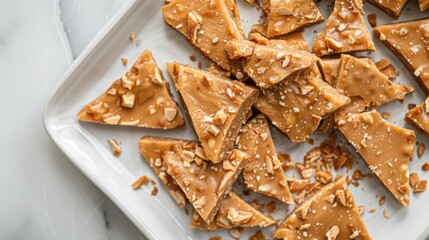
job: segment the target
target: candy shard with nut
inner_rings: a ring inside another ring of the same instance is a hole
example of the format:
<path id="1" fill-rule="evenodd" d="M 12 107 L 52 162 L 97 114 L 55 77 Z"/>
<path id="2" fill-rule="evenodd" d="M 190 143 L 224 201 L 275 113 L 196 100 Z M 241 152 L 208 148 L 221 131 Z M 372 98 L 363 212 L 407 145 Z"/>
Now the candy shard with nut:
<path id="1" fill-rule="evenodd" d="M 399 202 L 404 206 L 408 206 L 410 201 L 409 190 L 408 163 L 413 156 L 416 143 L 416 139 L 414 131 L 398 127 L 385 121 L 380 114 L 374 111 L 357 114 L 350 114 L 345 117 L 345 124 L 338 127 L 341 132 L 363 158 L 368 165 L 370 169 Z M 363 141 L 365 141 L 365 145 L 362 145 Z"/>
<path id="2" fill-rule="evenodd" d="M 310 25 L 318 23 L 323 21 L 323 17 L 316 5 L 312 0 L 292 0 L 288 1 L 278 0 L 264 0 L 265 4 L 269 6 L 268 10 L 266 36 L 271 37 L 287 34 L 297 30 L 301 29 Z"/>
<path id="3" fill-rule="evenodd" d="M 242 79 L 242 65 L 240 60 L 233 60 L 228 57 L 224 47 L 225 43 L 230 40 L 236 39 L 240 40 L 244 39 L 244 34 L 242 25 L 238 13 L 236 5 L 234 1 L 217 0 L 203 1 L 178 0 L 162 7 L 162 12 L 165 20 L 169 25 L 182 34 L 202 53 L 227 71 L 231 72 L 238 77 L 240 74 Z"/>
<path id="4" fill-rule="evenodd" d="M 361 97 L 366 103 L 368 108 L 373 107 L 377 107 L 384 103 L 391 101 L 395 99 L 403 100 L 407 94 L 415 90 L 411 87 L 393 83 L 388 79 L 389 78 L 377 69 L 374 65 L 352 56 L 344 54 L 341 57 L 340 69 L 335 88 L 348 97 Z"/>
<path id="5" fill-rule="evenodd" d="M 194 142 L 190 142 L 191 146 L 181 146 L 175 148 L 175 151 L 169 151 L 164 154 L 164 165 L 167 170 L 168 175 L 170 175 L 185 194 L 185 195 L 196 211 L 206 223 L 210 224 L 213 220 L 223 200 L 230 190 L 232 185 L 238 177 L 247 161 L 248 157 L 245 153 L 237 149 L 233 149 L 228 157 L 224 161 L 229 161 L 233 169 L 224 170 L 222 162 L 215 164 L 210 162 L 205 164 L 198 164 L 195 160 L 191 162 L 182 159 L 182 151 L 194 151 L 199 146 Z"/>
<path id="6" fill-rule="evenodd" d="M 226 48 L 228 53 L 231 58 L 237 58 L 239 57 L 246 58 L 244 65 L 244 70 L 260 88 L 268 88 L 284 80 L 293 73 L 306 68 L 312 65 L 317 61 L 317 57 L 305 51 L 295 49 L 288 46 L 281 45 L 281 48 L 273 45 L 261 45 L 245 40 L 239 41 L 233 40 L 227 43 Z"/>
<path id="7" fill-rule="evenodd" d="M 419 130 L 426 135 L 429 136 L 429 96 L 425 101 L 411 109 L 407 112 L 405 116 L 405 120 L 414 127 Z"/>
<path id="8" fill-rule="evenodd" d="M 368 2 L 374 5 L 385 12 L 392 16 L 392 17 L 397 19 L 400 15 L 407 1 L 407 0 L 386 1 L 380 0 L 369 0 Z"/>
<path id="9" fill-rule="evenodd" d="M 352 195 L 347 186 L 345 178 L 341 176 L 337 178 L 331 183 L 325 186 L 303 203 L 283 221 L 273 233 L 273 237 L 277 239 L 304 239 L 309 236 L 313 239 L 348 239 L 357 231 L 359 234 L 359 239 L 366 240 L 372 239 L 364 224 Z M 335 199 L 335 193 L 339 192 L 343 193 L 341 198 L 344 204 L 340 204 Z M 332 203 L 324 200 L 329 196 L 334 196 Z"/>
<path id="10" fill-rule="evenodd" d="M 375 27 L 374 32 L 375 36 L 379 37 L 382 42 L 387 45 L 404 64 L 425 93 L 429 94 L 429 61 L 427 57 L 429 53 L 429 51 L 427 47 L 429 43 L 429 18 L 425 18 L 412 21 L 388 24 Z"/>
<path id="11" fill-rule="evenodd" d="M 167 66 L 169 72 L 173 79 L 176 88 L 180 94 L 195 131 L 199 139 L 208 159 L 215 163 L 222 161 L 233 147 L 235 139 L 243 121 L 246 117 L 249 110 L 252 105 L 256 100 L 259 92 L 256 88 L 248 86 L 240 82 L 220 77 L 217 75 L 176 63 L 169 63 Z"/>
<path id="12" fill-rule="evenodd" d="M 361 0 L 336 0 L 333 11 L 327 20 L 324 28 L 322 32 L 318 33 L 315 40 L 311 51 L 318 56 L 323 56 L 333 54 L 363 51 L 375 51 L 375 49 L 371 35 L 362 16 L 360 5 L 362 4 Z"/>
<path id="13" fill-rule="evenodd" d="M 271 88 L 262 90 L 257 102 L 254 105 L 258 110 L 268 117 L 269 121 L 280 130 L 293 142 L 305 142 L 310 135 L 316 130 L 319 125 L 322 118 L 338 109 L 338 108 L 346 105 L 350 102 L 349 98 L 342 95 L 335 89 L 323 81 L 320 71 L 316 65 L 313 65 L 308 68 L 295 73 L 281 83 Z"/>
<path id="14" fill-rule="evenodd" d="M 299 50 L 310 52 L 310 50 L 308 44 L 301 31 L 296 31 L 288 34 L 283 35 L 274 37 L 268 37 L 269 43 L 267 43 L 271 46 L 281 48 L 282 46 L 286 46 Z M 266 24 L 256 24 L 252 25 L 251 30 L 248 37 L 248 40 L 258 43 L 257 39 L 254 39 L 266 35 Z M 255 35 L 255 33 L 257 33 L 260 35 Z"/>
<path id="15" fill-rule="evenodd" d="M 170 94 L 168 82 L 162 78 L 162 73 L 158 68 L 152 55 L 149 50 L 145 50 L 127 73 L 109 87 L 109 89 L 95 100 L 88 104 L 79 112 L 77 117 L 80 121 L 100 123 L 114 125 L 136 126 L 138 127 L 168 129 L 180 127 L 185 124 L 178 106 Z M 176 112 L 173 117 L 172 111 Z"/>
<path id="16" fill-rule="evenodd" d="M 274 198 L 287 204 L 293 204 L 294 202 L 288 186 L 283 186 L 278 183 L 285 181 L 285 178 L 281 163 L 277 155 L 266 118 L 261 114 L 255 117 L 242 127 L 241 133 L 239 135 L 238 148 L 248 154 L 250 159 L 243 171 L 243 175 L 245 182 L 247 188 L 258 193 Z"/>
<path id="17" fill-rule="evenodd" d="M 266 215 L 258 209 L 253 206 L 245 201 L 232 191 L 231 191 L 225 199 L 223 200 L 214 220 L 209 224 L 208 224 L 202 219 L 198 213 L 194 211 L 194 213 L 191 220 L 190 227 L 202 230 L 209 230 L 211 231 L 219 229 L 229 229 L 237 227 L 267 227 L 275 224 L 275 221 L 270 217 Z"/>

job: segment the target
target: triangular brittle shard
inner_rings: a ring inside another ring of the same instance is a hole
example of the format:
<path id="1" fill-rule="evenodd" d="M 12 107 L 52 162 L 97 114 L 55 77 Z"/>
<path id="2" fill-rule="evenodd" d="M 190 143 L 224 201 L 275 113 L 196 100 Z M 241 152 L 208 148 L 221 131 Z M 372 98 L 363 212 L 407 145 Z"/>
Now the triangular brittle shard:
<path id="1" fill-rule="evenodd" d="M 182 140 L 170 139 L 156 137 L 144 136 L 139 142 L 139 148 L 141 154 L 150 165 L 155 172 L 161 180 L 166 186 L 170 194 L 177 203 L 179 207 L 184 207 L 187 201 L 185 196 L 183 192 L 171 176 L 170 177 L 167 173 L 166 165 L 164 163 L 164 157 L 170 152 L 174 152 L 180 149 L 192 148 L 197 144 L 194 142 Z"/>
<path id="2" fill-rule="evenodd" d="M 111 85 L 108 90 L 95 100 L 84 107 L 78 114 L 78 119 L 87 122 L 92 122 L 115 125 L 134 126 L 150 128 L 158 128 L 163 129 L 176 128 L 183 125 L 184 123 L 180 110 L 170 94 L 168 82 L 163 79 L 161 71 L 158 68 L 150 51 L 146 49 L 129 71 L 118 80 Z"/>
<path id="3" fill-rule="evenodd" d="M 273 234 L 273 238 L 284 239 L 323 239 L 336 240 L 351 239 L 368 240 L 372 239 L 364 224 L 354 200 L 351 192 L 348 187 L 344 177 L 339 177 L 329 184 L 325 186 L 312 197 L 301 205 L 290 215 L 286 219 L 276 230 Z"/>
<path id="4" fill-rule="evenodd" d="M 257 100 L 258 92 L 256 88 L 250 87 L 240 82 L 220 77 L 211 73 L 175 63 L 169 63 L 167 68 L 175 83 L 176 88 L 180 94 L 195 131 L 210 161 L 217 163 L 227 156 L 227 152 L 233 148 L 234 142 L 242 123 L 250 109 L 253 103 Z"/>
<path id="5" fill-rule="evenodd" d="M 349 114 L 343 118 L 337 119 L 337 124 L 340 131 L 362 157 L 369 166 L 371 170 L 402 205 L 408 206 L 410 198 L 409 194 L 408 169 L 408 163 L 413 156 L 416 140 L 414 131 L 398 127 L 387 122 L 381 117 L 379 113 L 374 111 L 357 114 Z"/>
<path id="6" fill-rule="evenodd" d="M 227 0 L 194 1 L 184 0 L 176 0 L 165 6 L 162 9 L 165 21 L 175 29 L 184 35 L 202 53 L 227 71 L 232 72 L 239 79 L 245 79 L 242 70 L 242 65 L 240 60 L 231 60 L 227 55 L 224 46 L 227 41 L 234 39 L 244 39 L 241 23 L 238 19 L 238 11 L 233 1 Z"/>
<path id="7" fill-rule="evenodd" d="M 424 102 L 417 106 L 416 106 L 408 111 L 405 116 L 405 120 L 425 134 L 429 136 L 429 97 L 427 98 L 426 98 Z"/>
<path id="8" fill-rule="evenodd" d="M 318 23 L 323 21 L 323 17 L 313 0 L 264 0 L 268 8 L 267 24 L 267 28 L 266 35 L 269 37 L 277 36 L 287 34 L 310 25 Z"/>
<path id="9" fill-rule="evenodd" d="M 249 155 L 249 161 L 246 165 L 243 171 L 243 175 L 245 182 L 247 188 L 255 192 L 272 197 L 287 204 L 295 204 L 286 181 L 282 167 L 282 164 L 278 158 L 271 135 L 268 124 L 264 116 L 261 114 L 251 120 L 245 125 L 242 128 L 238 138 L 238 148 Z"/>
<path id="10" fill-rule="evenodd" d="M 362 97 L 367 104 L 367 107 L 376 107 L 382 104 L 396 99 L 403 100 L 407 94 L 413 91 L 413 88 L 404 85 L 396 84 L 390 81 L 386 75 L 379 71 L 377 67 L 365 61 L 352 56 L 343 54 L 341 57 L 341 61 L 340 68 L 336 85 L 336 89 L 348 97 Z"/>
<path id="11" fill-rule="evenodd" d="M 257 102 L 253 105 L 265 115 L 268 117 L 269 121 L 281 131 L 293 142 L 304 142 L 315 131 L 323 117 L 350 102 L 349 98 L 340 94 L 335 88 L 323 81 L 321 74 L 316 64 L 308 68 L 294 73 L 282 82 L 272 88 L 262 90 Z"/>
<path id="12" fill-rule="evenodd" d="M 428 60 L 429 51 L 428 47 L 429 43 L 429 18 L 406 22 L 389 24 L 378 26 L 374 28 L 374 34 L 396 54 L 402 61 L 413 75 L 416 80 L 424 91 L 429 95 L 429 58 Z"/>
<path id="13" fill-rule="evenodd" d="M 231 191 L 228 195 L 223 201 L 218 211 L 214 220 L 209 224 L 203 221 L 199 215 L 194 211 L 190 225 L 191 228 L 196 228 L 202 230 L 208 230 L 212 231 L 220 228 L 225 229 L 229 229 L 235 227 L 267 227 L 272 225 L 276 223 L 272 218 L 265 215 L 265 214 L 248 203 L 241 198 L 235 193 Z"/>
<path id="14" fill-rule="evenodd" d="M 213 220 L 223 200 L 240 173 L 247 161 L 248 157 L 244 152 L 234 149 L 229 156 L 220 163 L 214 164 L 210 162 L 203 161 L 198 157 L 197 146 L 193 149 L 177 149 L 177 151 L 166 154 L 164 159 L 168 174 L 172 177 L 184 192 L 187 198 L 192 204 L 196 211 L 206 223 L 210 224 Z"/>
<path id="15" fill-rule="evenodd" d="M 332 54 L 344 53 L 360 51 L 375 51 L 375 49 L 371 35 L 362 16 L 362 4 L 361 0 L 336 0 L 333 11 L 328 19 L 326 24 L 322 32 L 318 33 L 311 51 L 318 56 L 322 56 Z"/>

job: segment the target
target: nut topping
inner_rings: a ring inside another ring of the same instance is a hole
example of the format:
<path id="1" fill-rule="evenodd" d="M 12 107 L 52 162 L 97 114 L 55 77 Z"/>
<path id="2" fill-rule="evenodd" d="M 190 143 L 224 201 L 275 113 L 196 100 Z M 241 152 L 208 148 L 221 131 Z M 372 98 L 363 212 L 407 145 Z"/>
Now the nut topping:
<path id="1" fill-rule="evenodd" d="M 339 227 L 335 225 L 334 226 L 333 225 L 327 233 L 326 231 L 326 234 L 327 240 L 336 240 L 337 237 L 340 231 Z"/>
<path id="2" fill-rule="evenodd" d="M 197 39 L 198 31 L 200 30 L 203 19 L 202 18 L 197 12 L 193 11 L 192 11 L 188 13 L 188 37 L 194 45 Z"/>

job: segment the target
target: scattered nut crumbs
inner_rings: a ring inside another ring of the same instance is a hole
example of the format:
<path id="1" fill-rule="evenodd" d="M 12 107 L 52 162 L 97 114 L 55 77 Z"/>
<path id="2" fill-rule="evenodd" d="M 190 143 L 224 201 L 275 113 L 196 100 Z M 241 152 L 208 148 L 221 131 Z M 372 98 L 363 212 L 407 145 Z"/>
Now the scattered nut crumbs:
<path id="1" fill-rule="evenodd" d="M 126 57 L 122 57 L 121 60 L 124 66 L 127 64 L 128 60 Z"/>
<path id="2" fill-rule="evenodd" d="M 141 44 L 141 40 L 136 40 L 135 42 L 136 46 L 139 46 Z"/>
<path id="3" fill-rule="evenodd" d="M 372 214 L 376 212 L 376 209 L 370 209 L 369 212 L 370 213 Z"/>
<path id="4" fill-rule="evenodd" d="M 221 240 L 223 239 L 219 236 L 212 236 L 214 237 L 210 237 L 209 240 Z"/>
<path id="5" fill-rule="evenodd" d="M 129 38 L 131 39 L 129 40 L 134 40 L 136 35 L 135 32 L 131 32 Z"/>
<path id="6" fill-rule="evenodd" d="M 416 107 L 416 104 L 410 104 L 412 103 L 408 104 L 407 108 L 409 109 L 407 110 L 411 110 L 411 109 Z"/>
<path id="7" fill-rule="evenodd" d="M 421 143 L 420 143 L 417 149 L 417 154 L 419 159 L 422 157 L 425 151 L 425 144 Z"/>
<path id="8" fill-rule="evenodd" d="M 266 240 L 266 238 L 264 234 L 263 234 L 261 230 L 258 230 L 255 234 L 249 237 L 249 240 Z"/>
<path id="9" fill-rule="evenodd" d="M 149 182 L 150 180 L 150 178 L 145 175 L 144 175 L 139 178 L 132 184 L 132 188 L 135 190 L 139 188 L 143 185 Z"/>
<path id="10" fill-rule="evenodd" d="M 192 62 L 195 62 L 196 60 L 196 56 L 194 55 L 190 55 L 189 58 Z"/>
<path id="11" fill-rule="evenodd" d="M 383 195 L 379 200 L 379 204 L 380 206 L 384 204 L 385 200 L 385 196 Z"/>
<path id="12" fill-rule="evenodd" d="M 409 182 L 410 186 L 414 188 L 419 181 L 420 180 L 418 174 L 419 173 L 414 172 L 410 174 L 409 178 Z"/>
<path id="13" fill-rule="evenodd" d="M 389 112 L 384 112 L 383 111 L 382 116 L 384 119 L 389 119 L 391 117 L 391 113 Z"/>
<path id="14" fill-rule="evenodd" d="M 199 61 L 198 64 L 198 69 L 202 69 L 202 62 Z"/>
<path id="15" fill-rule="evenodd" d="M 368 21 L 372 27 L 376 27 L 377 25 L 377 15 L 375 13 L 371 13 L 370 15 L 369 13 L 367 17 Z"/>
<path id="16" fill-rule="evenodd" d="M 190 213 L 188 208 L 186 207 L 184 207 L 185 214 L 188 216 L 189 216 L 189 212 Z"/>
<path id="17" fill-rule="evenodd" d="M 363 205 L 359 205 L 361 206 L 358 206 L 358 211 L 360 214 L 361 215 L 365 214 L 364 213 L 364 211 L 365 207 Z"/>
<path id="18" fill-rule="evenodd" d="M 108 139 L 108 144 L 109 142 L 112 152 L 112 154 L 117 157 L 121 154 L 121 148 L 115 139 Z"/>
<path id="19" fill-rule="evenodd" d="M 421 168 L 423 171 L 428 171 L 429 169 L 429 163 L 424 163 Z"/>

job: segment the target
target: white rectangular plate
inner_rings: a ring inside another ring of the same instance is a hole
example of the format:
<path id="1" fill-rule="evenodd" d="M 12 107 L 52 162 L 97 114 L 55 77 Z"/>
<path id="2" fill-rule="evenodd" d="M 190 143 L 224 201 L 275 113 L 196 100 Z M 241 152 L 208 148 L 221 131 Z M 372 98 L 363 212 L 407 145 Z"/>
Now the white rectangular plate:
<path id="1" fill-rule="evenodd" d="M 74 63 L 57 87 L 45 109 L 44 122 L 49 135 L 79 169 L 113 200 L 146 236 L 151 239 L 207 239 L 211 236 L 217 235 L 228 239 L 226 231 L 210 233 L 193 230 L 188 227 L 190 217 L 177 207 L 144 159 L 139 155 L 138 140 L 145 135 L 151 135 L 195 140 L 195 136 L 187 122 L 186 128 L 166 131 L 127 127 L 119 127 L 77 122 L 76 115 L 83 106 L 105 91 L 112 82 L 124 73 L 144 49 L 150 49 L 161 68 L 165 69 L 165 62 L 175 61 L 197 65 L 189 60 L 189 56 L 194 54 L 201 60 L 201 56 L 191 48 L 183 36 L 169 28 L 164 22 L 160 9 L 164 3 L 162 0 L 135 0 L 121 10 L 95 38 Z M 357 205 L 365 205 L 364 221 L 375 239 L 416 239 L 429 223 L 427 216 L 429 209 L 429 193 L 411 194 L 411 205 L 407 208 L 402 208 L 374 177 L 364 179 L 358 188 L 351 186 Z M 395 101 L 379 108 L 379 112 L 388 111 L 392 113 L 392 117 L 388 121 L 403 127 L 411 128 L 403 122 L 403 117 L 409 103 L 419 103 L 424 99 L 424 95 L 405 68 L 389 50 L 375 38 L 377 52 L 370 55 L 375 61 L 385 57 L 389 58 L 400 72 L 400 76 L 394 81 L 413 86 L 417 90 L 408 96 L 403 103 Z M 294 161 L 301 161 L 308 150 L 314 147 L 327 136 L 314 135 L 315 145 L 305 144 L 293 145 L 273 128 L 273 133 L 277 150 L 289 153 Z M 249 30 L 252 24 L 258 22 L 261 12 L 245 4 L 241 0 L 237 0 L 245 29 Z M 157 180 L 160 190 L 157 196 L 150 196 L 151 186 L 145 186 L 137 191 L 132 190 L 131 183 L 144 174 Z M 419 12 L 415 1 L 410 0 L 400 20 L 420 18 L 429 14 Z M 123 151 L 119 158 L 114 158 L 106 140 L 111 138 L 120 141 Z M 369 4 L 365 4 L 366 13 L 377 13 L 379 25 L 391 21 L 388 16 Z M 420 167 L 427 157 L 426 153 L 420 161 L 416 156 L 410 164 L 410 172 L 417 171 L 422 178 L 428 178 L 428 173 L 422 174 Z M 304 30 L 305 36 L 311 45 L 315 35 L 313 31 L 319 31 L 324 27 L 323 23 Z M 332 2 L 321 2 L 320 7 L 326 20 L 332 8 Z M 366 173 L 370 171 L 359 157 L 354 166 Z M 286 208 L 280 207 L 274 217 L 279 220 L 285 218 Z M 136 40 L 142 40 L 139 46 L 129 40 L 130 32 L 136 32 Z M 429 147 L 429 140 L 418 133 L 418 141 L 425 143 Z M 125 68 L 119 59 L 124 56 L 128 58 L 129 65 Z M 379 206 L 377 197 L 386 196 L 386 204 Z M 255 229 L 245 231 L 244 237 L 254 233 Z M 383 218 L 384 209 L 388 212 L 390 219 Z M 378 210 L 372 215 L 367 211 L 373 208 Z M 172 86 L 172 91 L 177 101 L 178 97 Z M 274 229 L 266 229 L 266 235 Z"/>

